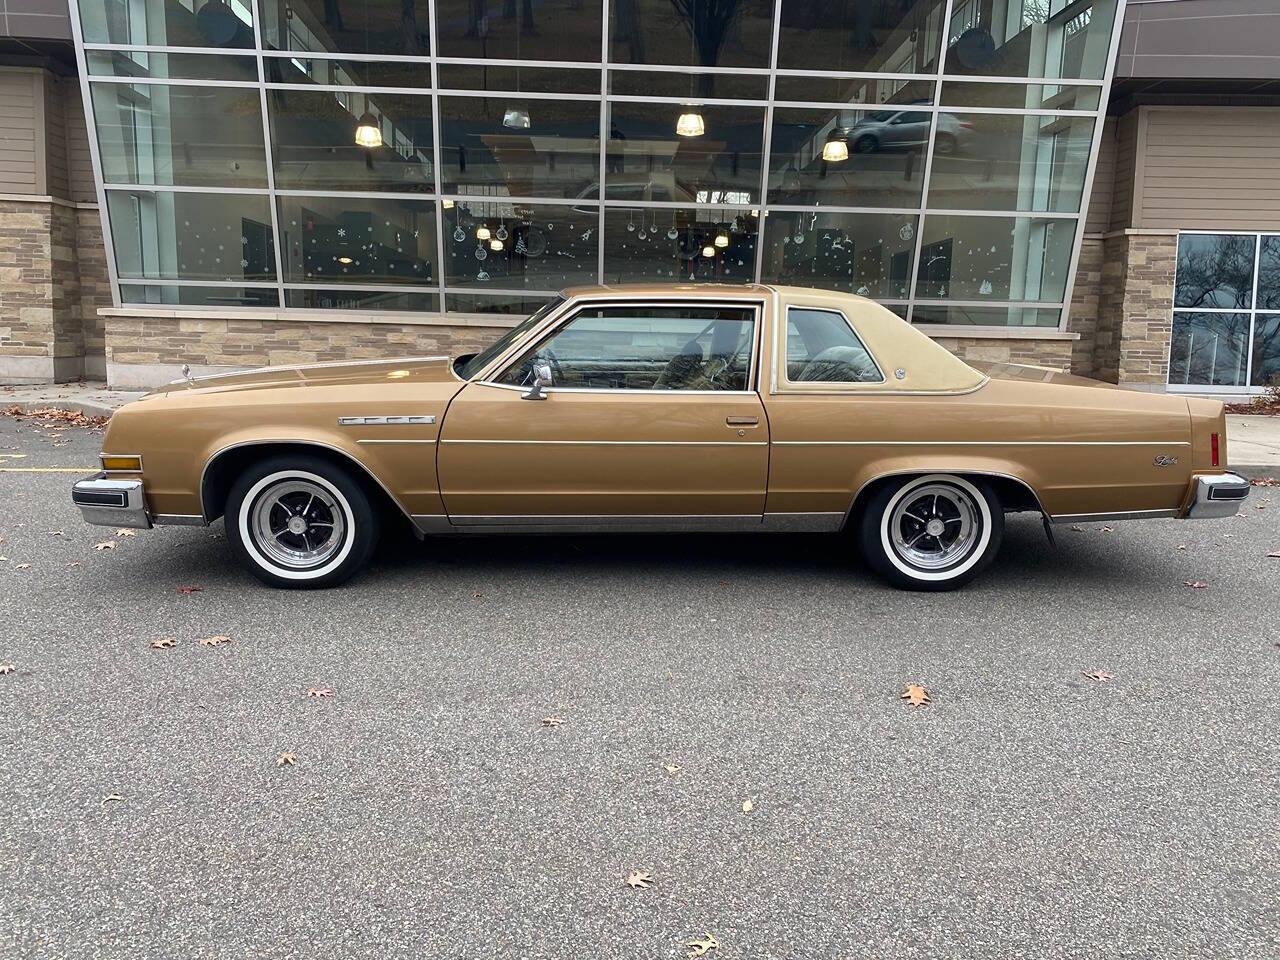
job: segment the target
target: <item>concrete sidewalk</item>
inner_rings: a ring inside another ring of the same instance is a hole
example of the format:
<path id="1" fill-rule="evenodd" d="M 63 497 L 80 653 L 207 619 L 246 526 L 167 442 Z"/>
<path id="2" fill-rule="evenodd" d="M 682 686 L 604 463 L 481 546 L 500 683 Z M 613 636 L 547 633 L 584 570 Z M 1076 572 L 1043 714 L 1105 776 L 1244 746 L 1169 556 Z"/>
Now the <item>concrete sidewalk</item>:
<path id="1" fill-rule="evenodd" d="M 109 390 L 104 383 L 81 382 L 51 385 L 0 386 L 0 409 L 17 404 L 23 411 L 45 408 L 79 410 L 90 416 L 109 416 L 119 406 L 143 396 L 143 392 Z M 1280 475 L 1280 416 L 1250 415 L 1227 415 L 1229 467 L 1251 477 Z"/>

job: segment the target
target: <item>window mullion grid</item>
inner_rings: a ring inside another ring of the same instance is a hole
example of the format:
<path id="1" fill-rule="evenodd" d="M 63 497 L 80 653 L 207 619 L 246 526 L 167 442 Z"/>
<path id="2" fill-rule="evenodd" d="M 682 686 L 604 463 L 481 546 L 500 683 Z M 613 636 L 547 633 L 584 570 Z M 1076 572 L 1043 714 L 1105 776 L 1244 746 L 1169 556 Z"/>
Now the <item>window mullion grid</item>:
<path id="1" fill-rule="evenodd" d="M 610 0 L 601 0 L 602 6 L 600 93 L 601 98 L 599 112 L 600 132 L 599 136 L 600 154 L 598 158 L 598 186 L 597 197 L 599 204 L 597 215 L 597 283 L 605 283 L 605 262 L 606 196 L 607 154 L 609 142 L 610 119 L 608 97 L 609 64 Z"/>
<path id="2" fill-rule="evenodd" d="M 775 0 L 772 28 L 767 97 L 764 121 L 759 202 L 759 215 L 756 219 L 755 263 L 753 269 L 753 280 L 761 282 L 764 251 L 764 241 L 768 227 L 768 202 L 769 168 L 771 161 L 772 127 L 775 106 L 774 97 L 776 92 L 777 62 L 780 34 L 782 0 Z"/>
<path id="3" fill-rule="evenodd" d="M 938 116 L 935 109 L 930 115 L 929 133 L 922 173 L 921 189 L 915 227 L 916 235 L 907 294 L 910 304 L 907 317 L 908 323 L 914 323 L 915 302 L 924 232 L 925 218 Z M 941 99 L 941 87 L 946 65 L 947 47 L 947 37 L 949 33 L 954 0 L 946 0 L 941 23 L 941 34 L 933 101 L 935 108 Z"/>
<path id="4" fill-rule="evenodd" d="M 1262 238 L 1259 233 L 1255 238 L 1255 246 L 1253 268 L 1253 281 L 1247 338 L 1244 345 L 1246 355 L 1244 388 L 1247 392 L 1253 388 L 1253 349 L 1259 300 L 1260 280 L 1260 251 Z"/>
<path id="5" fill-rule="evenodd" d="M 436 0 L 428 0 L 430 59 L 433 155 L 434 185 L 436 196 L 435 211 L 435 227 L 437 246 L 436 258 L 438 266 L 437 273 L 438 309 L 441 314 L 446 313 L 445 284 L 444 208 L 442 197 L 443 185 L 443 146 L 441 140 L 442 121 L 440 111 L 440 103 L 438 69 L 438 38 L 436 8 Z"/>
<path id="6" fill-rule="evenodd" d="M 263 134 L 268 197 L 272 228 L 273 252 L 276 271 L 275 285 L 280 309 L 286 307 L 284 287 L 283 254 L 283 238 L 281 232 L 275 188 L 275 177 L 271 131 L 266 88 L 264 61 L 262 53 L 263 43 L 261 35 L 262 20 L 259 0 L 252 0 L 251 6 L 255 41 L 255 60 L 258 77 L 262 130 Z"/>

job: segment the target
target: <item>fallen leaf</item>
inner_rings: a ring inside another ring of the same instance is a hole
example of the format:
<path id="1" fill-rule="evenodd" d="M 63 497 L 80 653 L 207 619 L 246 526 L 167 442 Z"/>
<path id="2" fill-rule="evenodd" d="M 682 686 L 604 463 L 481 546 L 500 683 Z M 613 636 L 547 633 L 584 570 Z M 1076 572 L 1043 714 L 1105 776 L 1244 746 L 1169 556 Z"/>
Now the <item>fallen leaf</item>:
<path id="1" fill-rule="evenodd" d="M 1260 503 L 1255 505 L 1255 509 L 1259 510 L 1263 510 L 1266 509 L 1266 505 Z"/>
<path id="2" fill-rule="evenodd" d="M 188 586 L 181 586 L 177 588 L 177 593 L 182 594 L 191 594 L 195 592 L 201 592 L 202 588 L 198 585 L 192 585 Z"/>
<path id="3" fill-rule="evenodd" d="M 296 755 L 290 752 L 280 753 L 276 762 L 277 767 L 290 766 L 295 766 L 297 760 Z"/>
<path id="4" fill-rule="evenodd" d="M 630 887 L 640 889 L 646 889 L 652 884 L 653 880 L 649 873 L 641 871 L 632 871 L 628 876 L 625 881 Z"/>
<path id="5" fill-rule="evenodd" d="M 1267 477 L 1263 478 L 1254 478 L 1250 481 L 1252 485 L 1263 486 L 1280 486 L 1280 482 L 1271 477 Z"/>
<path id="6" fill-rule="evenodd" d="M 1105 683 L 1110 682 L 1114 676 L 1101 670 L 1097 670 L 1092 673 L 1084 673 L 1083 676 L 1101 683 Z"/>
<path id="7" fill-rule="evenodd" d="M 172 637 L 168 637 L 155 640 L 149 644 L 149 648 L 154 649 L 168 649 L 177 645 L 177 639 Z"/>
<path id="8" fill-rule="evenodd" d="M 124 800 L 123 796 L 116 794 L 109 794 L 105 796 L 101 802 L 101 806 L 105 806 L 108 802 L 123 802 Z"/>
<path id="9" fill-rule="evenodd" d="M 563 718 L 553 715 L 542 718 L 541 722 L 543 726 L 550 727 L 557 727 L 564 722 Z"/>
<path id="10" fill-rule="evenodd" d="M 16 670 L 16 666 L 12 663 L 5 664 L 0 664 L 0 675 L 7 675 L 14 672 Z"/>
<path id="11" fill-rule="evenodd" d="M 1176 549 L 1180 551 L 1183 551 L 1187 549 L 1187 546 L 1184 544 L 1179 544 Z"/>
<path id="12" fill-rule="evenodd" d="M 1110 526 L 1103 526 L 1099 532 L 1106 533 L 1114 533 L 1114 528 Z"/>
<path id="13" fill-rule="evenodd" d="M 741 810 L 744 814 L 749 813 L 754 809 L 754 805 L 751 799 L 746 799 L 742 804 Z"/>
<path id="14" fill-rule="evenodd" d="M 216 646 L 229 643 L 231 638 L 228 636 L 211 636 L 213 637 L 201 638 L 199 641 L 200 644 L 206 646 Z"/>
<path id="15" fill-rule="evenodd" d="M 118 537 L 124 537 L 131 538 L 136 536 L 136 531 L 129 529 L 122 528 L 117 530 L 115 535 Z"/>
<path id="16" fill-rule="evenodd" d="M 77 567 L 81 565 L 80 561 L 71 561 L 66 564 L 67 567 Z"/>
<path id="17" fill-rule="evenodd" d="M 65 536 L 64 531 L 58 530 L 51 531 L 47 531 L 47 534 L 51 536 L 60 537 Z"/>
<path id="18" fill-rule="evenodd" d="M 7 556 L 4 556 L 0 555 L 0 562 L 4 562 L 8 561 L 8 560 Z"/>
<path id="19" fill-rule="evenodd" d="M 686 943 L 686 946 L 693 948 L 687 953 L 687 957 L 694 958 L 703 956 L 711 950 L 718 949 L 719 945 L 715 937 L 708 932 L 702 939 L 693 940 Z"/>
<path id="20" fill-rule="evenodd" d="M 474 592 L 473 594 L 473 598 L 479 599 L 484 597 L 484 594 L 480 592 Z"/>
<path id="21" fill-rule="evenodd" d="M 20 570 L 29 569 L 32 565 L 29 563 L 22 563 L 15 565 L 15 569 Z"/>
<path id="22" fill-rule="evenodd" d="M 307 689 L 307 697 L 327 698 L 331 698 L 335 696 L 334 691 L 329 688 L 316 688 L 312 687 Z"/>
<path id="23" fill-rule="evenodd" d="M 663 767 L 669 775 L 673 775 L 682 769 L 679 765 L 667 764 Z"/>
<path id="24" fill-rule="evenodd" d="M 1280 558 L 1280 551 L 1272 551 L 1267 554 L 1267 558 Z"/>
<path id="25" fill-rule="evenodd" d="M 908 684 L 900 696 L 900 699 L 906 700 L 912 708 L 916 708 L 925 704 L 931 703 L 931 699 L 927 691 L 923 686 L 916 684 Z"/>
<path id="26" fill-rule="evenodd" d="M 1084 532 L 1084 528 L 1077 524 L 1072 524 L 1069 529 L 1075 532 Z"/>
<path id="27" fill-rule="evenodd" d="M 116 549 L 116 543 L 113 541 L 107 541 L 103 542 L 95 543 L 94 549 L 101 551 L 112 550 Z"/>
<path id="28" fill-rule="evenodd" d="M 1189 580 L 1184 582 L 1184 586 L 1194 589 L 1201 589 L 1206 588 L 1209 584 L 1202 582 Z"/>

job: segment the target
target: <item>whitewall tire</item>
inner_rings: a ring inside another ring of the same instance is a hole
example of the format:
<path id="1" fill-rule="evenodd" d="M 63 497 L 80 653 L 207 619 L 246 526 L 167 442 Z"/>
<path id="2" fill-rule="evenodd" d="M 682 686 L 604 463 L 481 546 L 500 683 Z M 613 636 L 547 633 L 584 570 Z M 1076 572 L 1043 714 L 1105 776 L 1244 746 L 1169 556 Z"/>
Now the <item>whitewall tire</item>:
<path id="1" fill-rule="evenodd" d="M 964 585 L 980 573 L 993 560 L 1003 536 L 1003 510 L 996 495 L 985 481 L 949 474 L 929 474 L 889 479 L 878 485 L 869 497 L 858 519 L 858 536 L 864 557 L 873 570 L 897 587 L 921 590 L 948 590 Z"/>
<path id="2" fill-rule="evenodd" d="M 229 546 L 243 565 L 263 582 L 280 587 L 308 587 L 331 586 L 347 580 L 366 564 L 379 538 L 378 515 L 360 483 L 348 472 L 325 458 L 310 456 L 269 457 L 250 466 L 232 485 L 224 514 Z"/>

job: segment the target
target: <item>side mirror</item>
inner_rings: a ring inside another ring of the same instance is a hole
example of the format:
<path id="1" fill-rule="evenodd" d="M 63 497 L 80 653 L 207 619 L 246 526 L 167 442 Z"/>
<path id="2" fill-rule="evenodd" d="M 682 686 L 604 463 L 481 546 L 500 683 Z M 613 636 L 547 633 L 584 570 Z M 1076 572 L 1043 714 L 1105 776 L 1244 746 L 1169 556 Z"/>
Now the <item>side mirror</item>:
<path id="1" fill-rule="evenodd" d="M 543 388 L 552 385 L 552 370 L 550 364 L 538 363 L 533 366 L 533 383 L 529 390 L 522 395 L 522 399 L 531 400 L 543 400 L 547 398 Z"/>

